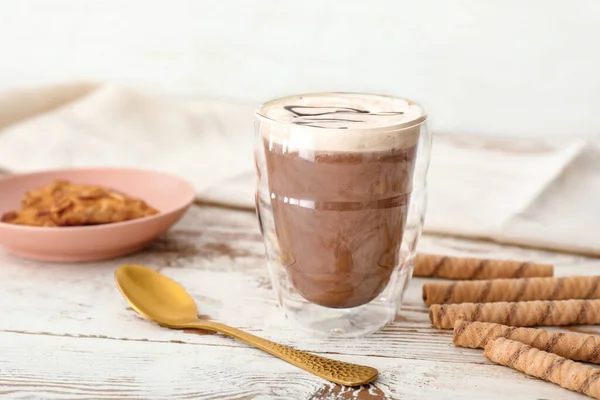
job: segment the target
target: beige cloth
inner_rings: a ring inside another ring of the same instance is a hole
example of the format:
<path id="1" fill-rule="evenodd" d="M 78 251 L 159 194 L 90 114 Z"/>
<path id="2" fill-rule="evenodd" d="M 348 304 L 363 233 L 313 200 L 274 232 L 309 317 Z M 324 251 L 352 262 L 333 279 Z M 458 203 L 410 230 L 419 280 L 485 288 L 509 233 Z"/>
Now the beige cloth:
<path id="1" fill-rule="evenodd" d="M 200 200 L 251 209 L 254 205 L 253 107 L 213 101 L 182 102 L 169 100 L 117 86 L 86 84 L 61 85 L 0 93 L 0 168 L 16 173 L 52 168 L 112 165 L 151 168 L 178 174 L 194 183 Z M 576 140 L 555 145 L 499 142 L 491 147 L 488 142 L 459 141 L 454 137 L 435 137 L 429 176 L 429 204 L 424 231 L 460 236 L 484 238 L 504 242 L 566 251 L 600 255 L 600 144 L 596 141 Z"/>
<path id="2" fill-rule="evenodd" d="M 509 142 L 499 143 L 495 146 L 473 146 L 467 143 L 435 141 L 429 173 L 429 207 L 424 231 L 453 235 L 489 239 L 505 243 L 600 256 L 600 141 L 590 140 L 574 140 L 549 146 L 541 143 L 520 148 Z"/>

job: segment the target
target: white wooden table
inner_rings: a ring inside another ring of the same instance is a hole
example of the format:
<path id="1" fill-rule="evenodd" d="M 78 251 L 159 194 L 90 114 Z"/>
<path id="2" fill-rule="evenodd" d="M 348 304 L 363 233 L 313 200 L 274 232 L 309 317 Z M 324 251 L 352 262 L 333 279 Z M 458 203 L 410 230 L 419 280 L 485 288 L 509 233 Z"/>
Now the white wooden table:
<path id="1" fill-rule="evenodd" d="M 438 331 L 430 326 L 426 309 L 420 297 L 421 279 L 413 279 L 401 313 L 395 323 L 379 333 L 357 340 L 327 340 L 308 338 L 287 326 L 274 301 L 263 257 L 263 248 L 254 213 L 195 206 L 172 231 L 146 251 L 122 259 L 80 265 L 50 264 L 19 259 L 0 251 L 0 399 L 363 399 L 378 398 L 401 399 L 581 399 L 586 397 L 486 361 L 480 350 L 453 348 L 450 331 Z M 331 384 L 235 340 L 215 334 L 202 334 L 164 329 L 141 318 L 131 310 L 116 288 L 113 279 L 114 268 L 125 263 L 138 263 L 153 267 L 183 284 L 195 296 L 202 314 L 276 341 L 337 359 L 370 365 L 380 369 L 380 376 L 374 385 L 351 390 Z M 600 260 L 465 240 L 426 236 L 421 241 L 419 250 L 461 255 L 513 258 L 555 263 L 557 275 L 596 274 L 600 271 Z M 578 327 L 581 332 L 600 332 L 600 328 Z"/>

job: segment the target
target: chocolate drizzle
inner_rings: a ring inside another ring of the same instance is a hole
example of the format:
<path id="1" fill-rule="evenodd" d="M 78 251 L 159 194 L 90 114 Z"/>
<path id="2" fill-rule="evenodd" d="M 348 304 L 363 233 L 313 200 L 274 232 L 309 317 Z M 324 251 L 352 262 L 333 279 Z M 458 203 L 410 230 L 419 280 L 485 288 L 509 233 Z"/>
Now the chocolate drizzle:
<path id="1" fill-rule="evenodd" d="M 398 111 L 382 112 L 376 113 L 355 108 L 347 107 L 306 106 L 298 105 L 288 105 L 283 108 L 293 114 L 295 119 L 292 123 L 299 125 L 323 128 L 332 128 L 327 124 L 337 124 L 341 122 L 347 122 L 354 123 L 367 122 L 368 118 L 355 119 L 364 116 L 386 116 L 401 115 L 405 112 Z M 348 129 L 348 126 L 339 126 L 335 129 Z M 349 119 L 350 115 L 353 119 Z M 340 117 L 335 117 L 340 114 Z"/>

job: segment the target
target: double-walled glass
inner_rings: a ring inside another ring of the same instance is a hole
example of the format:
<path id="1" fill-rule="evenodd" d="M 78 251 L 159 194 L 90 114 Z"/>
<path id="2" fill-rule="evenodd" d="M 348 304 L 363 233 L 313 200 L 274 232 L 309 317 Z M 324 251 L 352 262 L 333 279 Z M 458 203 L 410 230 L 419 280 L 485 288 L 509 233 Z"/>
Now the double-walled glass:
<path id="1" fill-rule="evenodd" d="M 407 100 L 378 95 L 347 93 L 315 93 L 274 100 L 263 105 L 257 110 L 255 128 L 256 140 L 255 157 L 258 181 L 256 194 L 257 210 L 266 250 L 269 271 L 277 301 L 290 321 L 308 331 L 327 336 L 356 337 L 377 331 L 394 320 L 412 274 L 416 245 L 421 233 L 427 198 L 426 178 L 431 142 L 426 122 L 428 116 L 419 105 Z"/>

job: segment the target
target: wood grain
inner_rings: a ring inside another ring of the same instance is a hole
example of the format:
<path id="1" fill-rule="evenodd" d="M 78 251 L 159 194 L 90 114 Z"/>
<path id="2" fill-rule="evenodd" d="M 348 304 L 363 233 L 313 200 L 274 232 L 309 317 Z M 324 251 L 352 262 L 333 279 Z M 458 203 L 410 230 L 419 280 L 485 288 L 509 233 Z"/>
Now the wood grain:
<path id="1" fill-rule="evenodd" d="M 507 378 L 512 375 L 483 359 L 477 367 L 477 375 L 473 375 L 473 367 L 463 363 L 442 363 L 418 360 L 335 355 L 339 360 L 366 363 L 376 363 L 382 374 L 375 385 L 352 389 L 333 385 L 252 348 L 235 349 L 235 354 L 230 347 L 203 345 L 193 346 L 177 343 L 154 343 L 147 341 L 128 341 L 105 339 L 91 339 L 0 333 L 0 398 L 81 399 L 134 399 L 138 400 L 189 399 L 369 399 L 378 398 L 401 399 L 432 398 L 467 398 L 478 393 L 475 386 L 485 384 L 486 398 L 502 399 L 505 394 L 517 399 L 532 399 L 518 385 L 505 388 Z M 541 398 L 572 399 L 544 382 L 519 380 L 524 382 Z"/>
<path id="2" fill-rule="evenodd" d="M 394 324 L 374 335 L 356 340 L 317 339 L 305 336 L 289 327 L 276 306 L 263 259 L 264 250 L 253 213 L 206 207 L 193 207 L 184 219 L 169 233 L 144 252 L 117 260 L 77 265 L 43 263 L 19 259 L 0 251 L 0 397 L 11 399 L 190 399 L 280 399 L 367 399 L 374 398 L 407 399 L 447 398 L 530 399 L 534 398 L 577 399 L 578 395 L 493 365 L 477 350 L 454 348 L 450 332 L 440 332 L 430 326 L 426 308 L 420 298 L 423 279 L 414 279 L 408 290 L 403 307 Z M 163 329 L 139 317 L 129 308 L 114 286 L 113 270 L 123 263 L 139 263 L 154 267 L 183 284 L 194 296 L 203 315 L 235 326 L 272 340 L 340 360 L 374 366 L 380 370 L 382 377 L 373 385 L 353 390 L 332 385 L 248 346 L 227 337 Z M 468 256 L 503 257 L 556 264 L 556 276 L 597 273 L 600 260 L 452 238 L 424 236 L 420 244 L 422 251 Z M 596 327 L 573 327 L 589 332 L 600 332 Z"/>

